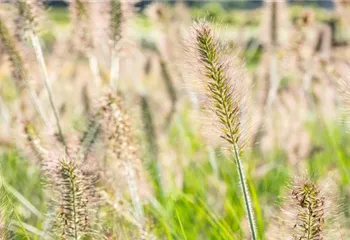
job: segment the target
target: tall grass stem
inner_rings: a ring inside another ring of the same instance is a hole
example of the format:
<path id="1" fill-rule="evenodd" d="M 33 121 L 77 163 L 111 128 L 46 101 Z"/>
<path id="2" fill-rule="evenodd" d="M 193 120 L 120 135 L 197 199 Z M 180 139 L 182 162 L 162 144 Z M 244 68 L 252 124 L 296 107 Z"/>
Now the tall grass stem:
<path id="1" fill-rule="evenodd" d="M 39 40 L 38 36 L 34 34 L 31 30 L 29 34 L 34 48 L 36 56 L 42 72 L 44 79 L 45 87 L 48 93 L 49 101 L 55 117 L 57 127 L 61 142 L 62 142 L 65 147 L 66 147 L 66 145 L 60 122 L 58 111 L 55 103 L 54 100 L 50 83 L 47 69 L 42 50 Z"/>
<path id="2" fill-rule="evenodd" d="M 257 233 L 255 223 L 253 210 L 251 204 L 251 199 L 245 176 L 243 167 L 240 156 L 239 155 L 239 150 L 237 144 L 234 144 L 233 148 L 235 161 L 236 163 L 240 181 L 240 186 L 243 194 L 246 212 L 247 214 L 251 235 L 253 240 L 257 240 Z"/>

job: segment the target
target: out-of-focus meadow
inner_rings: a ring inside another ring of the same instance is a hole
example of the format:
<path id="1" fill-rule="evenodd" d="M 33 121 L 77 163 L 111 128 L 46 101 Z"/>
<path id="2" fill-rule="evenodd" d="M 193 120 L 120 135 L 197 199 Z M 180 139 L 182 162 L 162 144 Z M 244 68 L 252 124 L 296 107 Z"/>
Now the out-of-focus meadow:
<path id="1" fill-rule="evenodd" d="M 215 133 L 208 129 L 206 122 L 210 120 L 201 115 L 201 102 L 188 70 L 195 67 L 187 57 L 187 38 L 194 20 L 203 19 L 211 22 L 229 58 L 238 59 L 245 64 L 236 66 L 245 73 L 242 79 L 248 87 L 249 102 L 245 133 L 248 138 L 242 160 L 254 210 L 259 239 L 335 239 L 326 234 L 321 238 L 291 238 L 276 237 L 284 203 L 292 198 L 290 190 L 294 178 L 309 178 L 322 187 L 330 185 L 331 191 L 326 197 L 331 197 L 337 220 L 335 231 L 345 240 L 350 238 L 350 134 L 347 118 L 350 103 L 345 82 L 350 78 L 350 4 L 346 1 L 335 1 L 333 8 L 322 8 L 312 4 L 288 4 L 283 1 L 265 1 L 261 7 L 248 9 L 214 1 L 205 3 L 157 2 L 142 5 L 129 1 L 119 5 L 119 10 L 113 14 L 111 1 L 72 1 L 69 7 L 43 6 L 31 6 L 36 18 L 22 21 L 14 3 L 0 3 L 0 36 L 7 29 L 13 41 L 9 42 L 0 37 L 0 139 L 1 188 L 0 239 L 251 239 L 236 166 L 214 138 Z M 62 167 L 63 162 L 46 161 L 60 157 L 64 151 L 67 156 L 83 156 L 92 168 L 85 171 L 73 164 Z M 78 201 L 82 210 L 68 216 Z M 67 200 L 64 194 L 68 191 L 76 192 L 73 199 Z M 74 178 L 89 173 L 74 185 Z M 11 55 L 11 45 L 20 55 Z M 97 120 L 103 123 L 92 131 Z M 113 116 L 117 119 L 113 124 L 107 121 Z M 96 136 L 99 131 L 105 132 L 102 138 Z M 125 159 L 129 159 L 131 163 L 124 168 Z M 61 167 L 67 171 L 63 174 L 57 170 Z M 63 178 L 73 173 L 73 178 Z M 39 58 L 42 49 L 44 59 Z M 58 201 L 69 202 L 65 206 Z"/>

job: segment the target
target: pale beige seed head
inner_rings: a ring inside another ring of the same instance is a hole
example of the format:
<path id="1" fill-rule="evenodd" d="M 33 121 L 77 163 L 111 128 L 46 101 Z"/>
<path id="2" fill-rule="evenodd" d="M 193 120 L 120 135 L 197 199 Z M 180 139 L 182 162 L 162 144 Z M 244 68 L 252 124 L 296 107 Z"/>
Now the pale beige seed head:
<path id="1" fill-rule="evenodd" d="M 246 122 L 246 102 L 247 89 L 244 81 L 244 66 L 240 64 L 238 58 L 232 60 L 232 57 L 226 55 L 225 47 L 219 41 L 216 34 L 211 26 L 206 21 L 199 21 L 194 24 L 191 30 L 190 36 L 186 42 L 186 52 L 188 56 L 187 68 L 191 78 L 196 79 L 194 86 L 195 91 L 201 103 L 202 108 L 205 110 L 207 118 L 203 122 L 213 128 L 231 149 L 233 145 L 237 145 L 241 152 L 246 142 L 246 137 L 245 133 L 247 129 Z"/>

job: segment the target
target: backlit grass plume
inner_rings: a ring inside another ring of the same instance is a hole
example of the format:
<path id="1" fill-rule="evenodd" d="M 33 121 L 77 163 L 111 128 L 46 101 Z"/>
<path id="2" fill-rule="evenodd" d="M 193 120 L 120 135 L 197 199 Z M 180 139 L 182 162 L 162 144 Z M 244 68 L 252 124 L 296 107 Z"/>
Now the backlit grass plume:
<path id="1" fill-rule="evenodd" d="M 241 86 L 240 88 L 240 82 L 244 80 L 238 75 L 228 69 L 236 71 L 240 69 L 227 59 L 224 54 L 224 50 L 220 45 L 212 29 L 207 22 L 201 21 L 194 24 L 191 34 L 190 45 L 188 51 L 192 53 L 189 64 L 192 70 L 201 83 L 197 84 L 205 90 L 202 93 L 205 98 L 205 108 L 210 111 L 209 115 L 215 117 L 215 123 L 219 128 L 222 140 L 224 139 L 233 155 L 233 159 L 237 167 L 240 180 L 240 185 L 243 193 L 245 205 L 251 233 L 252 239 L 257 239 L 257 235 L 248 187 L 247 186 L 240 156 L 242 154 L 244 142 L 243 135 L 244 127 L 242 123 L 242 118 L 244 113 L 243 94 L 246 94 Z"/>
<path id="2" fill-rule="evenodd" d="M 128 26 L 129 28 L 129 21 L 133 15 L 135 10 L 135 4 L 139 1 L 135 0 L 112 0 L 107 2 L 106 9 L 107 7 L 108 23 L 108 30 L 109 39 L 111 42 L 112 48 L 119 48 L 120 46 L 118 45 L 121 40 L 126 37 L 128 30 L 129 32 Z"/>
<path id="3" fill-rule="evenodd" d="M 74 47 L 78 48 L 78 50 L 82 52 L 89 51 L 93 48 L 93 42 L 91 24 L 91 20 L 89 14 L 89 2 L 82 0 L 75 0 L 69 2 L 69 8 L 73 26 L 73 33 L 75 37 L 74 40 Z"/>
<path id="4" fill-rule="evenodd" d="M 96 111 L 94 118 L 99 122 L 99 140 L 103 145 L 105 154 L 104 158 L 100 164 L 103 172 L 101 179 L 106 185 L 111 187 L 117 195 L 128 193 L 133 203 L 136 218 L 142 223 L 144 216 L 141 198 L 149 193 L 149 188 L 141 160 L 139 156 L 131 125 L 131 119 L 124 108 L 121 98 L 112 93 L 108 93 L 101 98 L 97 111 Z"/>
<path id="5" fill-rule="evenodd" d="M 325 220 L 324 211 L 325 213 L 325 198 L 320 191 L 317 185 L 310 181 L 305 181 L 295 184 L 292 190 L 292 195 L 294 206 L 297 210 L 297 214 L 295 217 L 295 223 L 294 228 L 293 239 L 297 239 L 316 240 L 323 239 L 323 233 L 322 233 Z"/>
<path id="6" fill-rule="evenodd" d="M 61 239 L 80 239 L 85 236 L 92 236 L 96 233 L 93 232 L 93 227 L 96 223 L 94 218 L 97 210 L 98 200 L 95 183 L 97 178 L 92 174 L 86 172 L 84 167 L 81 162 L 67 156 L 63 156 L 46 160 L 43 165 L 43 171 L 46 176 L 48 184 L 48 189 L 51 190 L 50 195 L 54 208 L 55 206 L 54 213 L 53 228 L 55 233 L 55 236 Z"/>
<path id="7" fill-rule="evenodd" d="M 132 0 L 128 1 L 124 0 L 111 0 L 106 2 L 106 13 L 108 17 L 108 27 L 107 32 L 110 44 L 111 52 L 110 86 L 116 91 L 118 83 L 120 63 L 119 64 L 120 59 L 121 51 L 130 30 L 129 22 L 134 12 L 135 8 L 135 3 L 138 1 Z"/>
<path id="8" fill-rule="evenodd" d="M 24 62 L 17 48 L 15 40 L 11 35 L 3 19 L 0 19 L 0 43 L 1 47 L 5 54 L 7 54 L 13 69 L 12 72 L 13 79 L 16 81 L 16 85 L 19 89 L 21 91 L 26 84 L 25 82 L 27 77 L 27 73 L 25 69 Z"/>
<path id="9" fill-rule="evenodd" d="M 294 180 L 290 189 L 289 194 L 282 208 L 282 214 L 278 221 L 274 225 L 275 230 L 271 231 L 272 239 L 302 239 L 309 240 L 332 239 L 338 239 L 343 233 L 340 219 L 342 219 L 336 195 L 331 184 L 332 180 L 328 179 L 321 185 L 308 178 L 301 178 Z"/>
<path id="10" fill-rule="evenodd" d="M 15 21 L 17 34 L 19 39 L 23 39 L 23 38 L 26 34 L 27 33 L 32 31 L 36 34 L 37 34 L 39 26 L 39 20 L 43 15 L 43 5 L 42 1 L 32 0 L 20 0 L 16 1 L 13 2 L 16 6 L 18 12 Z"/>
<path id="11" fill-rule="evenodd" d="M 243 119 L 246 111 L 245 106 L 245 94 L 247 93 L 244 87 L 241 66 L 234 62 L 229 60 L 225 53 L 225 48 L 219 44 L 212 28 L 205 22 L 196 22 L 191 32 L 190 47 L 191 54 L 189 59 L 189 63 L 194 72 L 195 76 L 199 81 L 195 87 L 203 101 L 204 108 L 209 111 L 210 116 L 215 118 L 214 122 L 219 123 L 220 129 L 221 137 L 230 147 L 235 146 L 238 152 L 242 152 L 245 142 L 245 128 Z"/>

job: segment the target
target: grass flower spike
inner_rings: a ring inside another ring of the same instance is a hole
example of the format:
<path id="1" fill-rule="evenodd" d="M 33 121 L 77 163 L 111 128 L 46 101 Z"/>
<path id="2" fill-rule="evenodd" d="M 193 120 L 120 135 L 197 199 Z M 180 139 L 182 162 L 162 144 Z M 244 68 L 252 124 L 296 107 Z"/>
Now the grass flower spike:
<path id="1" fill-rule="evenodd" d="M 96 178 L 94 175 L 89 174 L 84 171 L 84 167 L 76 160 L 67 156 L 65 157 L 51 159 L 47 159 L 43 164 L 43 171 L 47 176 L 49 189 L 52 191 L 51 199 L 55 207 L 55 217 L 53 226 L 55 230 L 55 235 L 63 239 L 80 239 L 84 236 L 92 236 L 92 227 L 95 223 L 92 219 L 95 215 L 96 208 L 98 201 L 95 184 Z"/>
<path id="2" fill-rule="evenodd" d="M 322 181 L 322 183 L 317 183 L 312 179 L 303 177 L 295 179 L 293 182 L 286 200 L 282 207 L 282 215 L 276 218 L 277 222 L 272 225 L 271 228 L 272 239 L 294 239 L 316 240 L 327 239 L 346 239 L 340 236 L 346 234 L 342 229 L 343 221 L 342 219 L 343 211 L 336 193 L 334 191 L 334 183 L 331 178 L 327 178 Z"/>
<path id="3" fill-rule="evenodd" d="M 292 191 L 292 197 L 294 201 L 295 207 L 297 210 L 296 221 L 294 227 L 294 234 L 293 239 L 297 239 L 316 240 L 323 239 L 322 234 L 323 227 L 325 220 L 324 216 L 325 208 L 325 197 L 321 193 L 317 185 L 316 185 L 310 181 L 304 181 L 300 184 L 296 184 Z"/>
<path id="4" fill-rule="evenodd" d="M 211 27 L 205 22 L 197 22 L 192 29 L 191 49 L 195 63 L 198 68 L 193 70 L 201 73 L 197 77 L 201 81 L 200 85 L 203 86 L 206 108 L 212 113 L 211 116 L 215 117 L 220 127 L 221 136 L 226 142 L 231 151 L 238 170 L 240 181 L 240 185 L 244 196 L 244 200 L 251 233 L 253 239 L 257 239 L 257 236 L 252 207 L 243 169 L 240 156 L 242 152 L 244 144 L 242 120 L 244 112 L 243 96 L 242 89 L 239 85 L 241 80 L 239 76 L 229 71 L 229 68 L 234 68 L 233 63 L 226 59 L 222 48 L 217 40 Z"/>
<path id="5" fill-rule="evenodd" d="M 1 45 L 4 52 L 8 54 L 10 63 L 12 64 L 13 70 L 12 72 L 13 78 L 16 81 L 16 85 L 20 87 L 18 88 L 21 90 L 25 84 L 26 78 L 27 78 L 27 74 L 25 69 L 23 60 L 16 46 L 15 39 L 11 36 L 9 31 L 4 22 L 1 18 L 0 20 L 0 35 Z"/>

